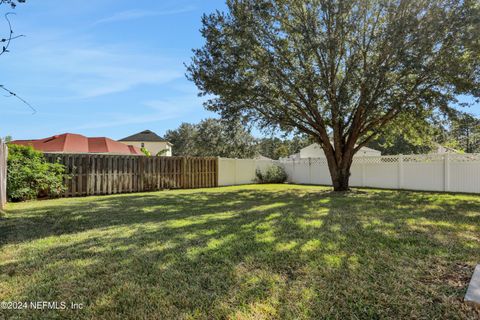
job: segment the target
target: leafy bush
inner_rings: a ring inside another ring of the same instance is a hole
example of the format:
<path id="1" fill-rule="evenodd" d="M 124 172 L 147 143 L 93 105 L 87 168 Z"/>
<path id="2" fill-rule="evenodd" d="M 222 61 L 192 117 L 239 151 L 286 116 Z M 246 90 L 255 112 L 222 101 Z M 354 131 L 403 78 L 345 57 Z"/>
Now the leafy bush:
<path id="1" fill-rule="evenodd" d="M 168 149 L 163 149 L 159 151 L 159 152 L 155 155 L 159 157 L 161 156 L 165 156 L 165 155 L 168 151 Z"/>
<path id="2" fill-rule="evenodd" d="M 269 167 L 263 172 L 257 168 L 256 173 L 256 182 L 259 183 L 282 183 L 286 182 L 287 178 L 287 174 L 283 168 L 277 165 L 273 165 Z"/>
<path id="3" fill-rule="evenodd" d="M 150 157 L 151 155 L 150 151 L 144 147 L 141 147 L 140 149 L 142 153 L 146 156 Z"/>
<path id="4" fill-rule="evenodd" d="M 66 190 L 63 180 L 65 172 L 65 167 L 59 163 L 51 163 L 47 162 L 42 153 L 33 149 L 32 147 L 9 144 L 7 171 L 7 194 L 10 201 L 22 201 L 34 199 L 40 196 L 45 196 L 54 197 L 59 195 Z"/>

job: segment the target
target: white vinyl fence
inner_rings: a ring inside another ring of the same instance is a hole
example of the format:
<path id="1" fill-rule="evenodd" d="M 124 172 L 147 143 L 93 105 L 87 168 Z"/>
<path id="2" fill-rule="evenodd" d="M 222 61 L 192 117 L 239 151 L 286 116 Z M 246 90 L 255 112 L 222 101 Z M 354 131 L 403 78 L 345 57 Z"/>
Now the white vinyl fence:
<path id="1" fill-rule="evenodd" d="M 354 159 L 351 170 L 350 185 L 356 187 L 368 187 L 392 189 L 407 189 L 414 190 L 480 193 L 480 154 L 434 154 L 430 155 L 408 155 L 369 157 L 358 157 Z M 271 160 L 233 159 L 219 159 L 219 186 L 252 183 L 255 177 L 255 169 L 262 169 L 274 164 L 282 166 L 286 171 L 289 183 L 331 185 L 331 180 L 326 160 L 325 158 L 312 158 L 307 159 L 284 161 L 280 162 Z"/>
<path id="2" fill-rule="evenodd" d="M 255 174 L 257 169 L 264 170 L 270 166 L 274 164 L 280 164 L 280 162 L 272 160 L 243 159 L 242 159 L 219 158 L 218 171 L 219 169 L 218 184 L 220 186 L 239 185 L 246 184 L 250 184 L 255 182 L 256 175 Z"/>

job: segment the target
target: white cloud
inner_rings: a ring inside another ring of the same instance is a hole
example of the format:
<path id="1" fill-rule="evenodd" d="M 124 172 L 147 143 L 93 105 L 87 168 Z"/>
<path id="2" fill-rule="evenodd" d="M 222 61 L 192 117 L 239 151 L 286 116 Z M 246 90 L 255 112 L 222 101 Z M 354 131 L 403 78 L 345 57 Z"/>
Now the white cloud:
<path id="1" fill-rule="evenodd" d="M 189 12 L 196 8 L 193 6 L 186 6 L 181 8 L 168 9 L 160 11 L 140 10 L 130 10 L 126 11 L 118 12 L 108 17 L 103 18 L 96 21 L 93 25 L 97 25 L 99 24 L 116 22 L 125 21 L 143 18 L 155 16 L 162 16 L 173 15 L 182 13 Z"/>
<path id="2" fill-rule="evenodd" d="M 30 80 L 41 85 L 48 83 L 51 88 L 56 87 L 56 91 L 48 90 L 41 94 L 50 99 L 65 99 L 66 95 L 71 99 L 91 98 L 114 93 L 123 92 L 141 85 L 155 85 L 164 84 L 184 77 L 184 66 L 173 58 L 163 57 L 159 55 L 147 54 L 131 51 L 131 49 L 118 46 L 103 47 L 85 42 L 74 43 L 57 40 L 41 44 L 29 50 L 16 55 L 17 59 L 25 62 L 20 66 L 16 64 L 17 72 L 21 68 L 25 68 L 25 73 L 33 74 Z M 57 95 L 61 91 L 61 98 Z"/>
<path id="3" fill-rule="evenodd" d="M 116 113 L 106 114 L 102 116 L 103 121 L 91 122 L 72 129 L 74 130 L 80 130 L 116 127 L 134 124 L 150 123 L 174 119 L 181 119 L 187 116 L 191 111 L 200 108 L 202 103 L 202 98 L 189 96 L 169 99 L 163 99 L 146 101 L 141 104 L 142 106 L 142 115 L 138 115 L 138 112 L 132 113 Z M 143 109 L 147 109 L 147 112 Z"/>

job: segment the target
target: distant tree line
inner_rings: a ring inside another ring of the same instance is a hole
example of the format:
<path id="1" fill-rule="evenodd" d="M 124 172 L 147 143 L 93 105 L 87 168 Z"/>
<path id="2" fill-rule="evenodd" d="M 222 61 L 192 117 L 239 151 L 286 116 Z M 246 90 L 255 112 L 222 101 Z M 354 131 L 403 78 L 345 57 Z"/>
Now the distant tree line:
<path id="1" fill-rule="evenodd" d="M 197 124 L 183 123 L 175 130 L 170 130 L 166 132 L 165 139 L 173 144 L 173 156 L 214 156 L 238 158 L 250 158 L 256 156 L 256 146 L 255 139 L 244 127 L 240 122 L 230 122 L 213 119 L 206 119 Z"/>
<path id="2" fill-rule="evenodd" d="M 480 119 L 474 115 L 463 111 L 451 111 L 447 116 L 441 117 L 438 115 L 427 120 L 420 120 L 411 121 L 412 127 L 392 126 L 386 132 L 368 144 L 369 147 L 381 151 L 384 155 L 407 154 L 422 154 L 436 151 L 441 146 L 450 148 L 459 152 L 472 153 L 480 153 Z"/>
<path id="3" fill-rule="evenodd" d="M 210 118 L 204 120 L 197 124 L 183 123 L 176 129 L 166 131 L 165 139 L 173 144 L 173 156 L 216 156 L 234 158 L 251 158 L 260 156 L 277 159 L 297 153 L 303 148 L 314 142 L 308 137 L 304 135 L 297 135 L 286 137 L 272 135 L 268 137 L 256 138 L 251 133 L 240 121 L 234 122 Z M 368 144 L 368 147 L 381 151 L 383 155 L 404 154 L 421 154 L 433 152 L 437 149 L 439 145 L 452 148 L 461 152 L 474 153 L 480 153 L 480 119 L 471 114 L 459 111 L 451 113 L 448 118 L 433 118 L 428 121 L 412 121 L 417 127 L 391 126 L 386 132 Z M 417 132 L 422 132 L 421 136 Z"/>
<path id="4" fill-rule="evenodd" d="M 240 121 L 226 121 L 218 119 L 209 118 L 204 120 L 197 124 L 187 123 L 183 123 L 176 129 L 167 131 L 164 138 L 173 144 L 173 156 L 216 156 L 234 158 L 251 158 L 262 155 L 269 158 L 276 159 L 280 157 L 284 157 L 297 152 L 302 148 L 311 143 L 308 138 L 301 136 L 295 136 L 291 138 L 269 137 L 259 138 L 255 138 L 245 126 Z"/>

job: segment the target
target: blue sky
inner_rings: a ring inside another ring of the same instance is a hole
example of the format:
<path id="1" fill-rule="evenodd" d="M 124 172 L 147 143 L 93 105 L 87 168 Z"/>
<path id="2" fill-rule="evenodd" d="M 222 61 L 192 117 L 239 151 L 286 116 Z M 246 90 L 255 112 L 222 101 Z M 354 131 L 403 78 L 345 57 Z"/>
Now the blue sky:
<path id="1" fill-rule="evenodd" d="M 184 63 L 189 63 L 192 48 L 200 47 L 204 42 L 199 32 L 202 14 L 225 8 L 224 0 L 171 0 L 153 1 L 99 0 L 95 1 L 75 0 L 27 0 L 26 4 L 19 5 L 12 20 L 15 32 L 27 36 L 13 42 L 10 48 L 11 52 L 0 57 L 0 82 L 27 99 L 38 110 L 34 116 L 26 105 L 12 98 L 5 98 L 0 95 L 0 136 L 11 135 L 16 139 L 41 138 L 66 132 L 80 133 L 89 136 L 105 136 L 118 139 L 145 129 L 150 129 L 162 135 L 169 129 L 173 129 L 183 122 L 196 122 L 216 114 L 205 111 L 194 84 L 186 80 Z M 469 110 L 480 115 L 479 104 Z M 5 23 L 0 21 L 0 31 L 4 31 Z M 1 14 L 8 9 L 2 5 Z"/>
<path id="2" fill-rule="evenodd" d="M 121 138 L 145 129 L 150 129 L 162 135 L 166 130 L 175 128 L 182 122 L 194 122 L 216 115 L 204 110 L 195 85 L 186 79 L 184 63 L 188 63 L 191 56 L 191 49 L 202 45 L 203 40 L 199 32 L 202 13 L 224 8 L 224 0 L 145 1 L 102 0 L 95 1 L 73 0 L 65 1 L 41 0 L 27 0 L 27 4 L 19 5 L 14 11 L 17 15 L 11 18 L 15 33 L 27 36 L 12 43 L 9 54 L 0 57 L 0 82 L 25 98 L 38 110 L 34 116 L 27 106 L 12 98 L 5 98 L 0 95 L 0 136 L 11 135 L 16 139 L 40 138 L 59 133 L 71 132 L 94 136 L 106 136 L 116 139 Z M 8 9 L 3 5 L 2 14 Z M 0 29 L 4 30 L 3 20 Z"/>

